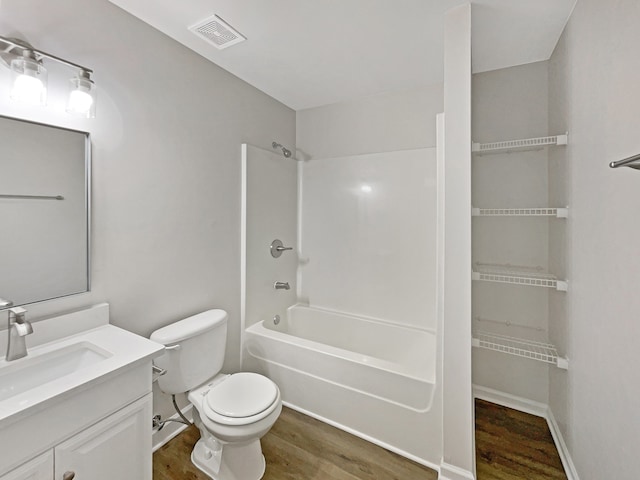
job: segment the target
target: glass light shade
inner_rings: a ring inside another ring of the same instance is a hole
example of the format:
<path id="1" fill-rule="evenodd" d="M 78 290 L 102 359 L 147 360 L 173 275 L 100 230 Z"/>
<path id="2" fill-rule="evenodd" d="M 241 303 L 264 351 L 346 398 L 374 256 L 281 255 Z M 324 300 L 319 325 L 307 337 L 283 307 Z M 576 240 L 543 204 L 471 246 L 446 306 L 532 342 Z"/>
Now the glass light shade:
<path id="1" fill-rule="evenodd" d="M 32 52 L 25 51 L 23 57 L 17 58 L 11 61 L 11 78 L 12 82 L 11 97 L 14 101 L 25 104 L 34 105 L 46 105 L 47 83 L 47 70 L 39 63 L 35 59 Z"/>
<path id="2" fill-rule="evenodd" d="M 70 90 L 69 97 L 66 109 L 68 113 L 88 118 L 95 118 L 96 96 L 96 89 L 95 84 L 91 80 L 88 72 L 82 71 L 75 77 L 70 80 Z"/>

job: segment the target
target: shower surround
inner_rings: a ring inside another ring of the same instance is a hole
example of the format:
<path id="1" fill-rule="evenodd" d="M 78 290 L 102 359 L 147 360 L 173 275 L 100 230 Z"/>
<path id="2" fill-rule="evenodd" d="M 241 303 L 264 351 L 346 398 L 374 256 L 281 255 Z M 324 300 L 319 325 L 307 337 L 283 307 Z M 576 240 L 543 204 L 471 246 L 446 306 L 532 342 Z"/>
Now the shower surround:
<path id="1" fill-rule="evenodd" d="M 243 368 L 266 374 L 279 384 L 286 404 L 436 469 L 441 457 L 441 404 L 436 307 L 436 148 L 418 149 L 302 161 L 247 145 L 243 150 L 245 178 L 244 229 L 245 235 Z M 267 248 L 274 237 L 297 247 L 274 260 Z M 293 291 L 273 290 L 274 281 L 290 281 Z M 295 240 L 291 240 L 291 230 L 297 231 Z"/>

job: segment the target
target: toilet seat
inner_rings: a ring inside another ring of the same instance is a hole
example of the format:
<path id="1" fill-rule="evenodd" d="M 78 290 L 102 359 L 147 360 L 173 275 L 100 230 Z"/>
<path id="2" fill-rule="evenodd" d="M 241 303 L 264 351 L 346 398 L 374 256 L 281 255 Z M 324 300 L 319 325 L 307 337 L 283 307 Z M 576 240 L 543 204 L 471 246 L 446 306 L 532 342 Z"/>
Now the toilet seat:
<path id="1" fill-rule="evenodd" d="M 221 382 L 211 387 L 202 399 L 202 409 L 207 418 L 214 422 L 225 425 L 244 425 L 256 422 L 266 417 L 278 407 L 279 392 L 277 386 L 269 378 L 253 373 L 243 372 L 231 375 Z"/>

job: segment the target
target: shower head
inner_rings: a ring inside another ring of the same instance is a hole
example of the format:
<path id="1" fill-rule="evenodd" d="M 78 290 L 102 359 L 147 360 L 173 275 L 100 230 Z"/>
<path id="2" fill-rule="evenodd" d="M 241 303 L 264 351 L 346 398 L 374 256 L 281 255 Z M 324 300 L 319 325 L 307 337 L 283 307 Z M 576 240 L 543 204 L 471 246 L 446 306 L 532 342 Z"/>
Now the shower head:
<path id="1" fill-rule="evenodd" d="M 272 147 L 275 149 L 280 148 L 285 158 L 290 158 L 292 154 L 292 152 L 288 149 L 286 148 L 282 145 L 274 141 L 273 143 L 272 141 Z"/>

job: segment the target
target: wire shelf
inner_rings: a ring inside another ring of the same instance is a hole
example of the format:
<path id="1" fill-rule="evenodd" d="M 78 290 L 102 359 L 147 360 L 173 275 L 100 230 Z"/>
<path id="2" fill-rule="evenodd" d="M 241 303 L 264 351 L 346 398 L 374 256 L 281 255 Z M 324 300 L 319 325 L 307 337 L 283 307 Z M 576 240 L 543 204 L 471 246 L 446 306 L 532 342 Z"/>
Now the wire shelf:
<path id="1" fill-rule="evenodd" d="M 546 333 L 545 329 L 539 326 L 533 326 L 509 320 L 497 320 L 485 318 L 477 316 L 478 317 L 474 317 L 474 322 L 492 324 L 504 326 L 510 328 L 512 327 Z"/>
<path id="2" fill-rule="evenodd" d="M 544 207 L 531 207 L 529 208 L 472 208 L 472 216 L 477 217 L 513 217 L 517 216 L 534 217 L 545 217 L 568 218 L 568 208 Z"/>
<path id="3" fill-rule="evenodd" d="M 536 149 L 547 146 L 560 145 L 567 145 L 568 141 L 568 133 L 563 135 L 550 136 L 533 138 L 504 141 L 488 143 L 472 143 L 472 152 L 478 152 L 476 153 L 503 151 L 524 150 Z"/>
<path id="4" fill-rule="evenodd" d="M 476 332 L 473 339 L 473 346 L 531 359 L 558 366 L 559 368 L 568 369 L 568 359 L 559 356 L 555 346 L 551 344 L 483 332 Z"/>
<path id="5" fill-rule="evenodd" d="M 568 283 L 562 280 L 558 280 L 554 275 L 544 272 L 541 268 L 535 268 L 519 266 L 488 264 L 477 263 L 476 267 L 472 273 L 472 280 L 494 282 L 548 288 L 554 288 L 559 291 L 567 291 L 568 287 Z"/>

